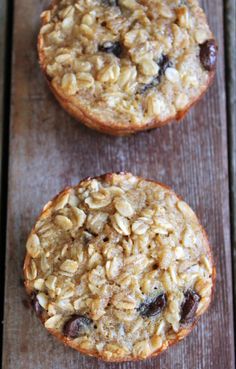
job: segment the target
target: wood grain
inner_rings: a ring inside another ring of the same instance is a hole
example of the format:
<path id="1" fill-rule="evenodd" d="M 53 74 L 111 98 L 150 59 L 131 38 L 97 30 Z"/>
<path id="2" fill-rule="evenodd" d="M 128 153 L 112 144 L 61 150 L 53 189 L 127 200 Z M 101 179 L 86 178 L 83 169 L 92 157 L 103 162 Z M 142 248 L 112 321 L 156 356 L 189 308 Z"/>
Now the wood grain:
<path id="1" fill-rule="evenodd" d="M 4 182 L 2 178 L 2 173 L 3 165 L 2 167 L 3 157 L 3 151 L 4 143 L 3 145 L 4 125 L 4 96 L 5 78 L 4 74 L 5 68 L 6 39 L 6 26 L 7 22 L 6 11 L 6 0 L 0 0 L 0 242 L 1 246 L 0 251 L 0 268 L 2 265 L 4 270 L 4 258 L 5 254 L 4 243 L 5 219 L 5 216 L 3 216 L 3 210 L 5 207 L 6 203 L 4 200 L 5 197 L 3 193 Z M 4 279 L 4 273 L 2 273 L 0 279 L 0 296 L 2 296 L 1 300 L 0 311 L 0 316 L 2 321 L 3 315 L 3 301 Z M 2 337 L 2 325 L 0 328 L 0 337 Z"/>
<path id="2" fill-rule="evenodd" d="M 225 15 L 226 35 L 225 39 L 227 40 L 226 45 L 226 56 L 227 60 L 226 79 L 226 83 L 228 100 L 227 109 L 228 107 L 229 145 L 230 171 L 231 207 L 232 236 L 234 271 L 234 281 L 236 281 L 236 130 L 235 126 L 236 122 L 236 57 L 235 49 L 236 41 L 236 2 L 233 0 L 227 0 L 225 6 Z M 234 296 L 236 302 L 236 282 L 234 285 Z M 235 307 L 235 318 L 236 316 L 236 305 Z"/>
<path id="3" fill-rule="evenodd" d="M 6 262 L 6 281 L 4 331 L 3 369 L 61 369 L 66 368 L 77 369 L 172 369 L 234 369 L 231 256 L 229 226 L 228 182 L 224 69 L 223 23 L 222 0 L 204 1 L 203 5 L 210 17 L 210 22 L 219 42 L 220 48 L 217 76 L 214 84 L 206 96 L 181 124 L 173 124 L 168 127 L 126 138 L 114 138 L 99 134 L 81 126 L 63 112 L 49 92 L 38 66 L 35 46 L 40 12 L 49 2 L 22 0 L 15 4 L 11 125 L 10 130 L 10 154 L 7 251 Z M 161 181 L 171 186 L 188 201 L 196 211 L 208 232 L 217 264 L 218 276 L 214 301 L 208 313 L 203 317 L 191 336 L 158 358 L 136 363 L 106 364 L 79 354 L 63 346 L 47 334 L 27 306 L 25 302 L 26 297 L 21 280 L 26 237 L 41 207 L 56 193 L 68 184 L 76 184 L 81 178 L 106 172 L 121 170 L 130 170 L 134 173 Z"/>
<path id="4" fill-rule="evenodd" d="M 5 46 L 6 39 L 6 25 L 7 21 L 6 12 L 6 4 L 7 4 L 6 0 L 0 0 L 0 178 L 1 180 L 2 174 L 2 149 L 3 129 L 4 122 L 3 121 L 4 113 L 3 109 L 4 105 L 4 79 L 5 81 L 4 74 L 5 59 L 6 45 Z M 0 180 L 0 195 L 1 197 L 1 182 Z"/>

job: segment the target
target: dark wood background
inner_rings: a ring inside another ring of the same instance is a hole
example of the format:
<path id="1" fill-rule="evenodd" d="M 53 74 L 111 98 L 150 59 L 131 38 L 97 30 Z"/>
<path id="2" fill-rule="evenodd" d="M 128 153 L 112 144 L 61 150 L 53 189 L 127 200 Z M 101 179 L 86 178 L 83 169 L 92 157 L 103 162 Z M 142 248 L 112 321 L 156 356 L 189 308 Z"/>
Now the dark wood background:
<path id="1" fill-rule="evenodd" d="M 0 100 L 5 102 L 0 108 L 3 131 L 3 140 L 2 221 L 2 236 L 1 255 L 4 254 L 4 240 L 6 234 L 5 291 L 3 326 L 3 369 L 160 369 L 234 369 L 234 349 L 232 255 L 230 223 L 229 198 L 234 199 L 233 177 L 234 162 L 229 150 L 234 143 L 233 117 L 229 99 L 226 105 L 226 82 L 231 81 L 235 71 L 230 68 L 232 48 L 227 48 L 224 54 L 224 38 L 232 43 L 234 37 L 225 35 L 224 20 L 232 19 L 234 0 L 227 3 L 232 6 L 229 12 L 222 0 L 204 0 L 202 4 L 208 15 L 209 21 L 219 43 L 219 58 L 215 82 L 201 102 L 190 112 L 185 120 L 179 124 L 175 123 L 166 127 L 126 138 L 109 137 L 90 130 L 77 123 L 61 109 L 50 93 L 40 71 L 37 60 L 36 43 L 40 13 L 49 3 L 45 0 L 28 0 L 12 1 L 0 0 L 1 14 L 5 14 L 7 5 L 7 20 L 1 22 L 0 35 L 1 62 L 6 69 L 0 68 L 0 87 L 5 80 L 5 86 L 0 95 Z M 190 336 L 158 358 L 136 363 L 106 364 L 78 353 L 64 346 L 48 335 L 27 306 L 26 297 L 22 283 L 22 267 L 25 250 L 25 241 L 39 211 L 47 201 L 66 185 L 75 184 L 85 176 L 102 174 L 102 172 L 128 170 L 136 174 L 161 181 L 173 187 L 196 211 L 209 235 L 217 265 L 217 280 L 214 302 Z M 232 85 L 227 82 L 227 94 L 233 93 Z M 228 162 L 232 172 L 229 178 Z M 7 217 L 7 228 L 5 232 L 6 213 Z M 233 204 L 230 211 L 233 217 Z"/>

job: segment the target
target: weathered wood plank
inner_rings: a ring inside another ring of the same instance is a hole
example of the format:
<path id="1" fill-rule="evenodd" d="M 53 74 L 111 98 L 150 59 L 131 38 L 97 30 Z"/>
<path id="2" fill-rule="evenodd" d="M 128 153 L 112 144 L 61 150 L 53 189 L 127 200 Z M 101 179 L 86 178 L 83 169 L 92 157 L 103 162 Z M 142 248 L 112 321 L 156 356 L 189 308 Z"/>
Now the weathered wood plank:
<path id="1" fill-rule="evenodd" d="M 6 25 L 7 21 L 6 16 L 6 4 L 7 4 L 6 0 L 0 0 L 0 180 L 2 176 L 2 169 L 1 165 L 2 161 L 2 151 L 3 127 L 4 121 L 3 123 L 4 117 L 3 119 L 4 111 L 3 113 L 4 101 L 4 79 L 5 81 L 4 74 L 5 59 L 6 47 Z M 1 195 L 1 180 L 0 182 L 0 197 Z"/>
<path id="2" fill-rule="evenodd" d="M 226 36 L 225 38 L 226 42 L 226 59 L 227 63 L 226 74 L 226 82 L 228 99 L 227 109 L 228 107 L 228 124 L 229 136 L 228 134 L 229 142 L 230 173 L 230 177 L 231 183 L 230 182 L 231 195 L 231 213 L 232 235 L 232 241 L 234 256 L 234 281 L 236 281 L 236 71 L 236 55 L 235 51 L 236 39 L 236 2 L 233 0 L 227 0 L 225 6 L 225 14 Z M 236 282 L 234 288 L 234 295 L 236 300 Z"/>
<path id="3" fill-rule="evenodd" d="M 5 176 L 8 168 L 3 167 L 3 162 L 5 159 L 6 154 L 5 149 L 7 145 L 3 138 L 5 131 L 5 119 L 6 115 L 5 102 L 5 85 L 6 81 L 5 76 L 5 72 L 6 46 L 6 39 L 7 17 L 7 0 L 0 0 L 0 242 L 1 246 L 0 251 L 0 265 L 4 271 L 5 244 L 5 230 L 6 218 L 5 214 L 6 200 L 5 202 L 6 197 L 5 188 L 6 180 Z M 0 280 L 0 295 L 2 296 L 1 300 L 0 311 L 0 315 L 1 321 L 3 318 L 3 304 L 4 276 L 2 272 Z M 2 325 L 0 328 L 0 337 L 2 337 Z M 3 179 L 3 175 L 4 177 L 4 182 Z"/>
<path id="4" fill-rule="evenodd" d="M 106 368 L 133 369 L 175 368 L 182 369 L 234 369 L 231 256 L 229 226 L 227 152 L 225 102 L 223 26 L 223 8 L 221 0 L 203 2 L 204 6 L 210 18 L 210 22 L 219 42 L 220 54 L 216 81 L 206 96 L 180 125 L 175 124 L 158 130 L 126 138 L 115 138 L 104 136 L 80 126 L 61 110 L 49 92 L 38 67 L 36 51 L 36 38 L 40 12 L 47 5 L 47 1 L 32 2 L 28 0 L 15 1 L 15 24 L 14 33 L 12 99 L 10 150 L 7 256 L 4 331 L 3 369 L 60 369 L 65 368 L 102 369 Z M 158 358 L 139 363 L 105 364 L 77 353 L 63 346 L 47 334 L 38 321 L 24 305 L 25 295 L 21 280 L 26 237 L 42 205 L 64 186 L 77 183 L 83 177 L 113 170 L 130 170 L 136 174 L 156 179 L 170 185 L 188 201 L 197 212 L 208 232 L 217 263 L 218 276 L 214 301 L 210 310 L 202 319 L 190 337 Z"/>

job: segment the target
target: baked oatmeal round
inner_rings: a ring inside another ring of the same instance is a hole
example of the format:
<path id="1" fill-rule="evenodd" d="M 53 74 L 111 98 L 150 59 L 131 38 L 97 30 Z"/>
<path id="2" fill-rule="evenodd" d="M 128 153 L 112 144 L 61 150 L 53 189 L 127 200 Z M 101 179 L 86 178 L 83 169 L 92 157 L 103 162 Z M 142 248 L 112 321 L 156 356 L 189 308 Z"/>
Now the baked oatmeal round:
<path id="1" fill-rule="evenodd" d="M 47 330 L 66 344 L 81 352 L 109 361 L 137 360 L 157 355 L 186 336 L 210 304 L 215 277 L 215 269 L 207 236 L 192 209 L 170 189 L 161 184 L 134 176 L 129 173 L 114 173 L 95 178 L 87 178 L 74 187 L 67 188 L 45 206 L 32 231 L 26 244 L 27 252 L 24 265 L 25 285 L 35 311 Z"/>
<path id="2" fill-rule="evenodd" d="M 164 125 L 168 122 L 182 118 L 188 110 L 206 91 L 214 76 L 216 63 L 217 47 L 214 37 L 207 23 L 206 16 L 196 0 L 54 0 L 50 9 L 42 13 L 42 25 L 39 36 L 38 45 L 40 64 L 57 99 L 66 110 L 80 121 L 92 128 L 114 135 L 123 135 Z"/>

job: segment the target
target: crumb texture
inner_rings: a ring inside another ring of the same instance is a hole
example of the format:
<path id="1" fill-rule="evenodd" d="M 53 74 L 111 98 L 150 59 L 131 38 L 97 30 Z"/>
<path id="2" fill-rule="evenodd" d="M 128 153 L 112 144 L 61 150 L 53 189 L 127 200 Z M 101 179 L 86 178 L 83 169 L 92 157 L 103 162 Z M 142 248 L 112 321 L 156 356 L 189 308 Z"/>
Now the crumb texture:
<path id="1" fill-rule="evenodd" d="M 162 185 L 128 174 L 110 174 L 97 178 L 84 180 L 77 186 L 66 189 L 46 205 L 27 241 L 27 254 L 24 267 L 26 288 L 31 297 L 35 311 L 50 332 L 63 338 L 65 342 L 78 350 L 99 356 L 108 361 L 146 358 L 159 350 L 163 351 L 173 341 L 178 340 L 187 334 L 187 329 L 207 308 L 211 299 L 213 266 L 211 253 L 206 236 L 196 216 L 189 206 L 171 191 Z"/>

